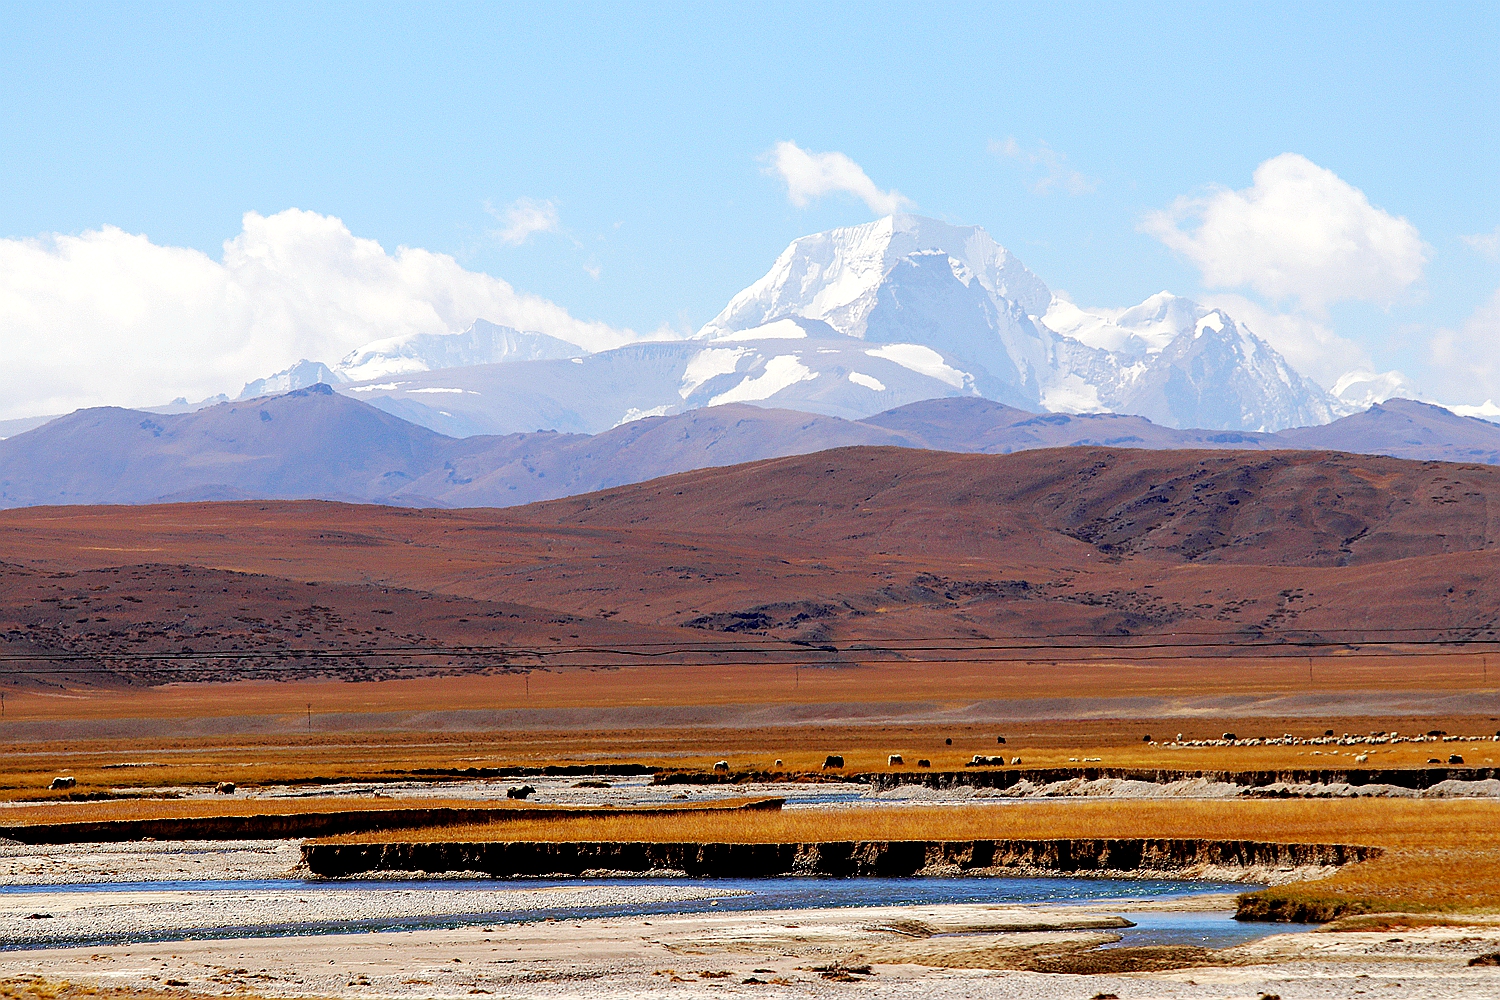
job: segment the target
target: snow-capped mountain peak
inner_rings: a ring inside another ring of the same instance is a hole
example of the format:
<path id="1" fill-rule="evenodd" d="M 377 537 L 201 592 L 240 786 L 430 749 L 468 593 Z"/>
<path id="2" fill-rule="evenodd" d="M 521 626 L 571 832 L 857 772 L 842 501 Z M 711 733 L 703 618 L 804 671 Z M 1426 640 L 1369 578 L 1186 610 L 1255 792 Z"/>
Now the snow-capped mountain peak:
<path id="1" fill-rule="evenodd" d="M 993 296 L 1019 303 L 1027 312 L 1042 312 L 1051 296 L 1044 283 L 979 227 L 958 227 L 924 217 L 903 214 L 890 216 L 862 225 L 801 237 L 786 248 L 765 276 L 732 298 L 723 311 L 700 330 L 698 336 L 709 340 L 791 316 L 824 321 L 841 334 L 863 338 L 882 283 L 901 260 L 919 254 L 950 257 L 955 280 L 967 286 L 973 280 Z"/>
<path id="2" fill-rule="evenodd" d="M 1095 410 L 1139 414 L 1169 426 L 1273 431 L 1293 426 L 1325 423 L 1335 417 L 1337 403 L 1328 393 L 1295 371 L 1282 355 L 1224 312 L 1163 291 L 1130 308 L 1110 310 L 1084 309 L 1055 296 L 1041 323 L 1060 336 L 1055 349 L 1056 367 L 1042 399 L 1051 408 L 1078 411 Z"/>
<path id="3" fill-rule="evenodd" d="M 1029 313 L 1043 310 L 1051 297 L 1046 285 L 980 227 L 960 227 L 914 215 L 893 215 L 865 224 L 799 238 L 780 255 L 767 274 L 734 297 L 722 312 L 699 331 L 698 338 L 719 341 L 794 336 L 797 327 L 814 336 L 833 336 L 926 350 L 939 359 L 944 371 L 974 373 L 965 386 L 1001 401 L 1034 408 L 1040 401 L 1041 372 L 1048 366 L 1048 337 L 1034 324 Z M 917 356 L 909 349 L 899 357 Z"/>
<path id="4" fill-rule="evenodd" d="M 342 375 L 322 363 L 303 359 L 287 369 L 269 376 L 247 383 L 237 399 L 247 399 L 272 395 L 278 395 L 320 384 L 336 385 L 347 381 Z M 203 406 L 213 400 L 205 400 Z"/>
<path id="5" fill-rule="evenodd" d="M 547 428 L 593 433 L 638 418 L 739 401 L 858 419 L 915 400 L 976 395 L 1030 410 L 1140 414 L 1166 426 L 1268 431 L 1330 421 L 1339 402 L 1295 371 L 1279 353 L 1225 312 L 1162 291 L 1127 309 L 1090 309 L 1051 293 L 1042 281 L 979 227 L 959 227 L 909 214 L 793 240 L 764 276 L 739 293 L 692 339 L 642 342 L 592 355 L 548 337 L 476 322 L 468 332 L 378 341 L 349 354 L 336 372 L 358 383 L 341 389 L 393 413 L 455 435 Z"/>
<path id="6" fill-rule="evenodd" d="M 1365 411 L 1372 406 L 1392 398 L 1403 398 L 1420 400 L 1424 398 L 1414 383 L 1399 371 L 1395 370 L 1379 373 L 1366 369 L 1359 369 L 1345 374 L 1336 381 L 1331 391 L 1338 402 L 1338 414 L 1342 416 Z"/>
<path id="7" fill-rule="evenodd" d="M 1194 324 L 1210 311 L 1193 302 L 1164 291 L 1152 295 L 1138 305 L 1121 309 L 1084 309 L 1060 296 L 1054 296 L 1040 320 L 1048 329 L 1098 349 L 1138 356 L 1160 353 L 1186 328 Z"/>
<path id="8" fill-rule="evenodd" d="M 559 359 L 584 356 L 588 352 L 578 346 L 541 333 L 524 332 L 478 319 L 468 329 L 458 333 L 438 334 L 419 333 L 378 340 L 352 351 L 337 363 L 336 370 L 349 381 L 366 381 L 395 375 L 502 362 Z"/>

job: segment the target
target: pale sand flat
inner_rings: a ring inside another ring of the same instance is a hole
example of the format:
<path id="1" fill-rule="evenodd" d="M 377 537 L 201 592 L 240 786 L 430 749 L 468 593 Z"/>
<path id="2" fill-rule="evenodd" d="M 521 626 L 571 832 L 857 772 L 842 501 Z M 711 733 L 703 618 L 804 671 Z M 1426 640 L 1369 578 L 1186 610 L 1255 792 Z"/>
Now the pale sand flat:
<path id="1" fill-rule="evenodd" d="M 1005 937 L 997 925 L 1034 926 L 1039 910 L 961 906 L 700 914 L 531 923 L 448 930 L 190 942 L 0 953 L 0 969 L 7 975 L 33 974 L 113 986 L 164 987 L 171 979 L 198 993 L 230 994 L 246 990 L 268 997 L 424 998 L 714 995 L 872 996 L 898 998 L 990 997 L 1035 1000 L 1115 993 L 1123 1000 L 1155 998 L 1253 999 L 1260 992 L 1324 1000 L 1368 995 L 1423 999 L 1500 997 L 1500 969 L 1466 967 L 1469 956 L 1500 949 L 1500 928 L 1434 928 L 1386 934 L 1307 933 L 1272 937 L 1231 951 L 1272 964 L 1195 968 L 1166 973 L 1090 976 L 926 967 L 912 962 L 876 965 L 858 984 L 825 980 L 813 968 L 837 961 L 876 941 L 895 949 L 940 940 L 899 933 L 902 920 L 934 927 L 997 927 L 979 935 L 985 946 Z M 1012 945 L 1052 942 L 1102 931 L 1028 931 L 1016 932 Z M 1067 911 L 1075 921 L 1108 917 L 1109 913 Z M 745 979 L 782 980 L 783 985 L 746 983 Z M 1407 950 L 1386 942 L 1398 936 Z"/>

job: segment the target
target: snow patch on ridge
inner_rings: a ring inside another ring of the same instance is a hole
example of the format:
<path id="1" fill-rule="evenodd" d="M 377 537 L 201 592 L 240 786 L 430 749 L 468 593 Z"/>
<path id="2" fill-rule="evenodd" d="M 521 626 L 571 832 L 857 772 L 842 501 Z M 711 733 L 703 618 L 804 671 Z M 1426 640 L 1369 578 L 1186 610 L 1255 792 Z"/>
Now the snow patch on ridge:
<path id="1" fill-rule="evenodd" d="M 714 406 L 734 402 L 752 402 L 766 399 L 795 384 L 817 378 L 818 374 L 804 365 L 796 355 L 779 355 L 766 362 L 762 374 L 752 379 L 745 379 L 734 387 L 712 398 L 707 405 Z"/>
<path id="2" fill-rule="evenodd" d="M 889 344 L 864 352 L 869 356 L 891 361 L 907 369 L 939 380 L 955 388 L 962 389 L 972 384 L 972 376 L 948 365 L 941 354 L 931 348 L 915 344 Z"/>
<path id="3" fill-rule="evenodd" d="M 692 357 L 685 369 L 679 390 L 680 397 L 686 399 L 703 384 L 715 377 L 735 372 L 741 358 L 750 353 L 749 348 L 711 348 L 700 352 Z"/>
<path id="4" fill-rule="evenodd" d="M 878 392 L 886 391 L 886 386 L 877 378 L 858 372 L 850 372 L 847 377 L 853 383 Z"/>
<path id="5" fill-rule="evenodd" d="M 1042 404 L 1045 409 L 1051 412 L 1072 413 L 1089 413 L 1104 412 L 1105 408 L 1099 398 L 1098 389 L 1075 374 L 1070 373 L 1043 388 Z"/>
<path id="6" fill-rule="evenodd" d="M 631 408 L 612 426 L 618 427 L 631 422 L 651 417 L 667 416 L 672 408 L 668 404 L 647 409 Z"/>
<path id="7" fill-rule="evenodd" d="M 807 339 L 807 331 L 790 319 L 781 319 L 767 324 L 746 330 L 718 335 L 714 339 L 720 341 L 740 341 L 778 339 Z"/>

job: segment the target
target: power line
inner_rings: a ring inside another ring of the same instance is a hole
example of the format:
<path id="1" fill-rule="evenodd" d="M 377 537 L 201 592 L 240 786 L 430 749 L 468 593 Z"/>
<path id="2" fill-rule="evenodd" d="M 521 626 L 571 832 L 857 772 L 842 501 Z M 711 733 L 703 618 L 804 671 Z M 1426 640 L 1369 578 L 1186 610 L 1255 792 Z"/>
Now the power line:
<path id="1" fill-rule="evenodd" d="M 270 663 L 250 663 L 237 669 L 248 672 L 409 670 L 452 670 L 456 664 L 343 662 L 349 659 L 377 659 L 384 654 L 374 651 L 308 657 L 311 662 L 298 663 L 296 654 L 268 652 L 218 651 L 188 654 L 53 654 L 48 657 L 9 656 L 0 662 L 17 663 L 36 662 L 59 663 L 89 661 L 100 665 L 88 669 L 60 666 L 15 669 L 10 673 L 37 676 L 92 674 L 127 668 L 120 660 L 136 663 L 143 672 L 182 673 L 201 671 L 206 663 L 225 660 L 274 660 Z M 1302 643 L 1140 644 L 1117 646 L 993 646 L 966 648 L 956 652 L 1001 654 L 1048 653 L 1034 658 L 1060 663 L 1080 663 L 1103 658 L 1126 662 L 1148 662 L 1180 659 L 1193 655 L 1192 650 L 1216 649 L 1273 651 L 1261 655 L 1271 658 L 1300 659 L 1308 648 L 1340 648 L 1365 657 L 1433 657 L 1453 654 L 1455 646 L 1473 656 L 1466 646 L 1494 644 L 1451 640 L 1356 645 L 1369 648 L 1354 649 L 1349 642 Z M 836 661 L 809 662 L 806 658 L 795 660 L 750 659 L 700 659 L 695 661 L 663 663 L 669 666 L 702 667 L 764 666 L 831 667 L 843 665 Z M 888 660 L 889 665 L 980 664 L 1007 657 L 943 656 Z M 548 669 L 548 664 L 473 663 L 460 668 L 528 673 L 535 669 Z M 608 663 L 551 663 L 554 668 L 618 667 Z M 450 655 L 446 650 L 426 650 L 406 657 Z M 870 646 L 859 652 L 901 652 Z M 1068 656 L 1068 652 L 1096 654 L 1091 658 Z M 765 650 L 757 652 L 789 652 L 780 650 Z"/>
<path id="2" fill-rule="evenodd" d="M 0 653 L 0 661 L 147 660 L 199 660 L 269 658 L 345 659 L 366 657 L 489 656 L 541 659 L 563 656 L 596 655 L 651 658 L 697 654 L 806 656 L 810 654 L 1034 651 L 1039 650 L 1088 650 L 1256 648 L 1332 648 L 1375 645 L 1415 646 L 1500 644 L 1500 635 L 1485 639 L 1471 633 L 1493 630 L 1423 628 L 1419 629 L 1335 629 L 1307 631 L 1312 637 L 1330 633 L 1379 634 L 1452 631 L 1471 634 L 1431 639 L 1384 639 L 1374 642 L 1354 638 L 1336 639 L 1252 636 L 1227 632 L 1144 633 L 1113 635 L 1093 633 L 1052 633 L 1001 638 L 953 636 L 881 641 L 852 640 L 843 645 L 782 640 L 785 645 L 755 645 L 727 640 L 689 640 L 678 642 L 641 642 L 543 647 L 496 645 L 366 647 L 333 649 L 317 648 L 137 651 Z M 1190 641 L 1199 636 L 1225 641 Z M 1087 644 L 1063 642 L 1076 639 L 1092 640 Z"/>

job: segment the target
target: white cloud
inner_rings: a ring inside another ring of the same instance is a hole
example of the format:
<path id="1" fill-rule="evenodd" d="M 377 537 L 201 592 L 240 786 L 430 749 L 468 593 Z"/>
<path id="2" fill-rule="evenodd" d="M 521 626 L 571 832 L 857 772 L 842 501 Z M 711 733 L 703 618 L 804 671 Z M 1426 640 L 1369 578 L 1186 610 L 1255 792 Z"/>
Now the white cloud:
<path id="1" fill-rule="evenodd" d="M 549 200 L 537 200 L 529 198 L 520 198 L 509 206 L 502 214 L 486 203 L 487 210 L 506 225 L 501 229 L 494 231 L 494 235 L 502 242 L 512 245 L 522 245 L 531 235 L 558 230 L 559 220 L 555 204 Z"/>
<path id="2" fill-rule="evenodd" d="M 889 191 L 880 190 L 857 163 L 844 154 L 836 152 L 811 153 L 788 141 L 777 142 L 768 155 L 771 162 L 768 172 L 778 175 L 786 183 L 788 199 L 797 207 L 806 207 L 811 200 L 832 193 L 849 193 L 860 199 L 877 215 L 888 215 L 913 206 L 911 201 L 893 189 Z"/>
<path id="3" fill-rule="evenodd" d="M 1432 338 L 1432 363 L 1443 375 L 1446 383 L 1454 387 L 1444 393 L 1444 398 L 1476 400 L 1500 395 L 1500 288 L 1464 322 L 1458 330 L 1441 330 Z"/>
<path id="4" fill-rule="evenodd" d="M 1097 189 L 1098 181 L 1087 177 L 1070 166 L 1066 155 L 1055 150 L 1042 140 L 1034 150 L 1023 149 L 1011 136 L 1002 143 L 992 141 L 988 147 L 992 155 L 1017 161 L 1038 169 L 1036 179 L 1027 185 L 1035 194 L 1044 195 L 1057 188 L 1075 196 L 1091 193 Z"/>
<path id="5" fill-rule="evenodd" d="M 1495 229 L 1488 233 L 1461 235 L 1460 239 L 1472 249 L 1486 256 L 1494 258 L 1500 258 L 1500 224 Z"/>
<path id="6" fill-rule="evenodd" d="M 194 249 L 159 245 L 111 226 L 83 233 L 25 240 L 0 240 L 0 418 L 67 411 L 92 404 L 154 405 L 180 395 L 195 399 L 221 392 L 236 393 L 245 382 L 282 369 L 302 357 L 332 361 L 370 340 L 412 333 L 439 333 L 463 330 L 477 318 L 549 334 L 594 351 L 620 345 L 635 334 L 579 320 L 551 301 L 518 292 L 502 279 L 464 269 L 450 256 L 402 246 L 390 254 L 375 241 L 354 237 L 339 219 L 294 209 L 268 216 L 246 213 L 240 234 L 225 242 L 222 261 Z"/>
<path id="7" fill-rule="evenodd" d="M 1320 313 L 1329 304 L 1345 300 L 1364 300 L 1387 306 L 1421 278 L 1428 251 L 1414 225 L 1371 205 L 1363 192 L 1298 154 L 1286 153 L 1266 161 L 1256 169 L 1251 187 L 1240 191 L 1218 188 L 1203 196 L 1179 198 L 1170 209 L 1148 214 L 1142 228 L 1199 267 L 1206 286 L 1221 288 L 1247 287 L 1274 301 L 1295 300 L 1305 310 Z"/>

